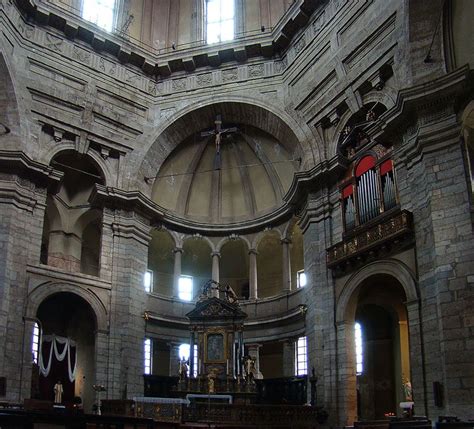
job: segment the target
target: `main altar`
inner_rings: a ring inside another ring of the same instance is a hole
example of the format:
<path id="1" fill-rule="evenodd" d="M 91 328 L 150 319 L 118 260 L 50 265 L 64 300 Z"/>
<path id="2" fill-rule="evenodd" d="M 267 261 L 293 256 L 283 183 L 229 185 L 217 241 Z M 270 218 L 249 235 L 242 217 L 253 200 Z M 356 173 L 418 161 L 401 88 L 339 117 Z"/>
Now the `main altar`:
<path id="1" fill-rule="evenodd" d="M 179 381 L 175 390 L 176 396 L 197 401 L 204 399 L 208 401 L 246 404 L 253 403 L 256 395 L 255 380 L 257 376 L 252 359 L 244 354 L 243 334 L 244 324 L 247 314 L 240 309 L 236 295 L 232 289 L 215 281 L 210 280 L 203 286 L 198 300 L 194 309 L 186 315 L 189 320 L 190 342 L 190 360 L 180 362 Z"/>

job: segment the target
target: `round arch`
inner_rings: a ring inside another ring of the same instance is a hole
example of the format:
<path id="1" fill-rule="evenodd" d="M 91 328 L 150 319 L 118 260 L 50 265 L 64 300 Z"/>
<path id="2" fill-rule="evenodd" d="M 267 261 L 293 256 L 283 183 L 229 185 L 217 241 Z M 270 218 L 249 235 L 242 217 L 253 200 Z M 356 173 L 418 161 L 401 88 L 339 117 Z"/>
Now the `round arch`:
<path id="1" fill-rule="evenodd" d="M 97 153 L 95 151 L 89 150 L 84 156 L 91 162 L 98 171 L 101 176 L 104 183 L 102 184 L 106 185 L 114 182 L 113 178 L 113 174 L 110 170 L 102 157 Z M 75 153 L 77 155 L 81 155 L 76 150 L 74 143 L 71 142 L 70 144 L 65 144 L 58 147 L 57 145 L 53 147 L 49 150 L 45 152 L 41 158 L 42 162 L 50 165 L 54 158 L 60 155 Z"/>
<path id="2" fill-rule="evenodd" d="M 418 295 L 414 275 L 405 264 L 400 261 L 393 259 L 389 259 L 375 262 L 368 264 L 355 273 L 347 280 L 337 301 L 336 310 L 336 323 L 342 323 L 346 320 L 347 316 L 350 311 L 355 311 L 355 306 L 357 299 L 359 286 L 367 279 L 372 276 L 378 274 L 387 274 L 397 279 L 403 288 L 408 302 L 414 301 L 418 299 Z"/>
<path id="3" fill-rule="evenodd" d="M 208 123 L 213 123 L 216 114 L 222 113 L 224 118 L 231 117 L 232 122 L 251 125 L 263 130 L 289 146 L 296 157 L 302 157 L 302 165 L 309 168 L 319 161 L 320 156 L 316 154 L 311 143 L 316 137 L 306 125 L 302 126 L 298 121 L 283 110 L 260 100 L 248 97 L 234 97 L 224 96 L 201 99 L 185 106 L 163 121 L 153 134 L 146 139 L 152 143 L 144 143 L 142 151 L 136 154 L 140 167 L 136 174 L 137 185 L 148 194 L 151 190 L 151 183 L 143 183 L 142 177 L 155 177 L 157 166 L 160 166 L 177 145 L 193 134 L 201 130 L 204 116 L 208 119 Z"/>
<path id="4" fill-rule="evenodd" d="M 45 282 L 38 286 L 29 294 L 27 304 L 25 317 L 32 319 L 36 318 L 37 311 L 42 302 L 53 295 L 60 293 L 69 293 L 77 296 L 83 299 L 88 304 L 89 304 L 95 316 L 95 319 L 97 331 L 106 332 L 108 331 L 108 317 L 107 308 L 99 297 L 89 290 L 79 286 L 60 282 Z"/>
<path id="5" fill-rule="evenodd" d="M 222 247 L 228 242 L 234 240 L 242 240 L 246 245 L 248 250 L 250 250 L 251 246 L 251 244 L 247 238 L 243 236 L 233 237 L 228 237 L 230 236 L 222 238 L 218 243 L 217 243 L 215 252 L 221 252 Z"/>

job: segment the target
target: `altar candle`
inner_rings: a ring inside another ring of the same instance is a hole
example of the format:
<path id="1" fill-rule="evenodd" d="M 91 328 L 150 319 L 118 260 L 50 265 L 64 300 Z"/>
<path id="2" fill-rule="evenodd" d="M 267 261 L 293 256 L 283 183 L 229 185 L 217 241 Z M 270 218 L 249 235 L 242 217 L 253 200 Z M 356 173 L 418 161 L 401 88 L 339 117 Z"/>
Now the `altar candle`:
<path id="1" fill-rule="evenodd" d="M 227 359 L 227 369 L 226 374 L 229 375 L 229 359 Z"/>

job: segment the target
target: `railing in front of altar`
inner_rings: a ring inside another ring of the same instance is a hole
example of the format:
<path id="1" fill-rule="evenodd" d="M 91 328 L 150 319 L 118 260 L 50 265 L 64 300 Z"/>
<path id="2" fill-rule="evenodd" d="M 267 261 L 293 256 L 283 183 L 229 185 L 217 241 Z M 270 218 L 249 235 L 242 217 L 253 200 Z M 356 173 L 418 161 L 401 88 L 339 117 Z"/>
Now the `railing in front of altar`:
<path id="1" fill-rule="evenodd" d="M 307 402 L 307 376 L 301 376 L 297 377 L 289 377 L 255 380 L 255 383 L 248 384 L 243 380 L 238 381 L 233 379 L 224 380 L 216 379 L 214 385 L 214 393 L 219 394 L 236 394 L 253 393 L 254 399 L 251 401 L 260 404 L 283 404 L 302 405 Z M 145 384 L 144 397 L 179 397 L 182 392 L 192 393 L 208 393 L 208 380 L 204 378 L 192 378 L 186 379 L 180 382 L 178 377 L 171 377 L 151 375 L 144 375 L 144 386 Z"/>
<path id="2" fill-rule="evenodd" d="M 272 426 L 298 428 L 317 428 L 319 424 L 325 421 L 327 415 L 317 408 L 309 406 L 277 405 L 250 405 L 206 404 L 198 403 L 188 407 L 183 407 L 182 421 L 192 423 L 207 422 L 233 424 L 238 424 L 244 426 L 263 428 Z"/>

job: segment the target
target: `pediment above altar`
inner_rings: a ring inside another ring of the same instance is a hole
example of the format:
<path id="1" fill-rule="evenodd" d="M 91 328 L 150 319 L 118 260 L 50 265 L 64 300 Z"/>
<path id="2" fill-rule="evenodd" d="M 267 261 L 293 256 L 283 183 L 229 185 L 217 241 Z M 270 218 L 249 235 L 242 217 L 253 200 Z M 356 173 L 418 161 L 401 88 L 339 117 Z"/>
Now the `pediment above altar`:
<path id="1" fill-rule="evenodd" d="M 231 304 L 216 297 L 213 297 L 197 303 L 194 309 L 186 315 L 190 320 L 221 319 L 243 319 L 247 317 L 247 314 L 240 309 L 237 304 Z"/>

